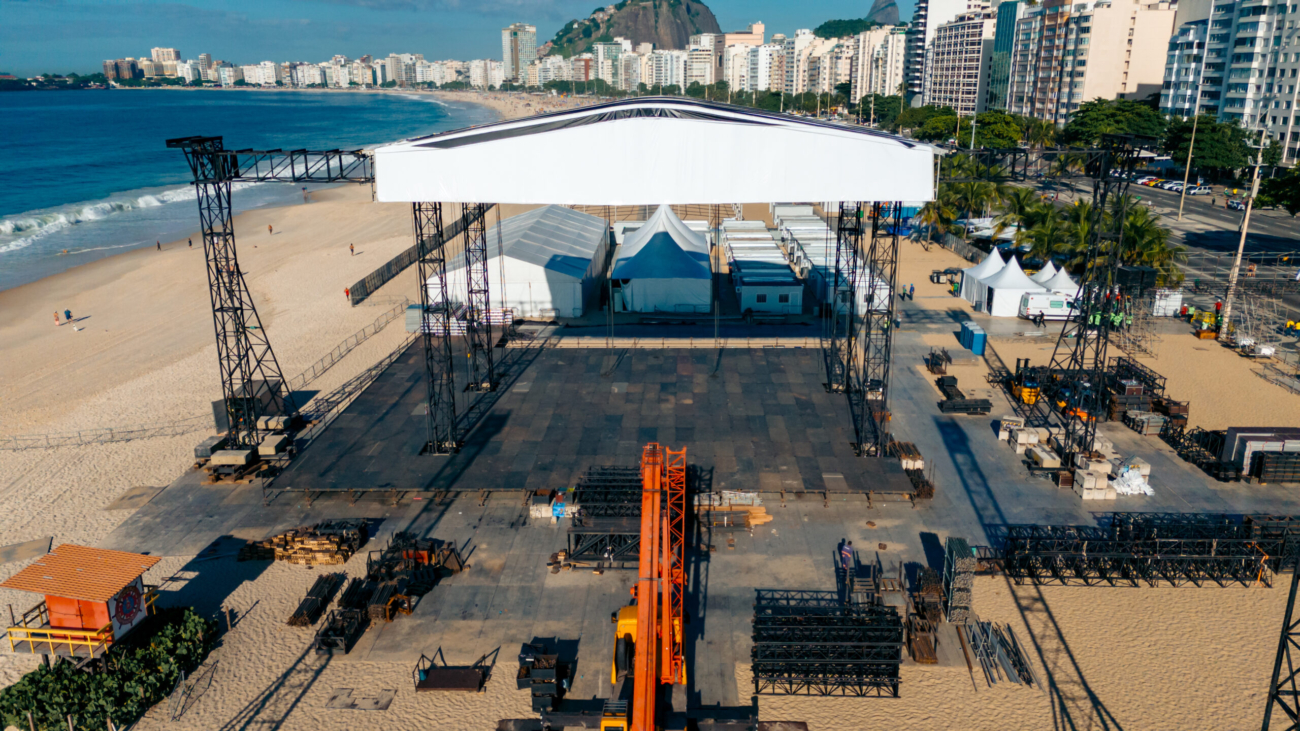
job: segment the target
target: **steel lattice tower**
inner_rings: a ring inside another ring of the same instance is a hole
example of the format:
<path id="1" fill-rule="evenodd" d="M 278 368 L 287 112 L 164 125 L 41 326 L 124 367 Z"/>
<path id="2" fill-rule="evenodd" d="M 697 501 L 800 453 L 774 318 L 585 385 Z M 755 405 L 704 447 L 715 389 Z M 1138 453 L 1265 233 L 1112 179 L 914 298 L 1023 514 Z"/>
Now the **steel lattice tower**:
<path id="1" fill-rule="evenodd" d="M 466 204 L 462 206 L 468 224 L 465 231 L 465 253 L 468 305 L 465 321 L 465 334 L 469 364 L 469 379 L 465 389 L 475 391 L 493 391 L 498 381 L 494 366 L 490 307 L 487 240 L 485 226 L 486 211 L 490 206 L 483 204 Z"/>
<path id="2" fill-rule="evenodd" d="M 901 203 L 874 203 L 871 214 L 871 238 L 866 252 L 864 310 L 862 330 L 863 362 L 860 386 L 863 396 L 860 408 L 859 451 L 864 456 L 884 456 L 889 442 L 889 428 L 890 414 L 888 401 L 897 286 L 898 232 L 901 222 Z"/>
<path id="3" fill-rule="evenodd" d="M 297 408 L 256 310 L 237 259 L 231 204 L 232 180 L 238 176 L 237 166 L 225 155 L 221 137 L 180 140 L 173 146 L 182 148 L 194 178 L 212 309 L 222 390 L 230 425 L 227 449 L 250 449 L 259 445 L 263 434 L 258 425 L 259 418 L 269 413 L 293 416 Z"/>
<path id="4" fill-rule="evenodd" d="M 828 351 L 828 389 L 852 395 L 856 382 L 857 352 L 857 327 L 855 310 L 857 277 L 859 273 L 862 230 L 861 209 L 856 203 L 840 202 L 837 218 L 837 233 L 834 277 L 831 289 L 830 335 L 830 347 Z"/>
<path id="5" fill-rule="evenodd" d="M 1059 411 L 1063 433 L 1061 438 L 1063 466 L 1075 466 L 1078 454 L 1091 451 L 1098 417 L 1104 413 L 1104 385 L 1107 349 L 1111 333 L 1110 317 L 1123 306 L 1116 276 L 1124 248 L 1123 234 L 1129 200 L 1127 194 L 1129 179 L 1141 151 L 1154 145 L 1153 139 L 1131 135 L 1104 135 L 1101 144 L 1101 153 L 1088 161 L 1087 171 L 1093 180 L 1091 231 L 1086 270 L 1081 279 L 1076 305 L 1077 317 L 1064 323 L 1050 363 L 1051 380 L 1045 384 L 1048 396 Z M 1114 201 L 1116 210 L 1107 226 L 1107 208 Z"/>
<path id="6" fill-rule="evenodd" d="M 428 397 L 427 417 L 428 437 L 423 453 L 447 454 L 458 451 L 459 443 L 456 431 L 456 413 L 454 379 L 454 362 L 450 333 L 452 314 L 446 278 L 446 252 L 441 203 L 431 202 L 413 202 L 414 228 L 418 249 L 417 272 L 422 319 L 421 334 L 427 375 Z M 438 291 L 430 294 L 430 281 L 436 277 Z"/>

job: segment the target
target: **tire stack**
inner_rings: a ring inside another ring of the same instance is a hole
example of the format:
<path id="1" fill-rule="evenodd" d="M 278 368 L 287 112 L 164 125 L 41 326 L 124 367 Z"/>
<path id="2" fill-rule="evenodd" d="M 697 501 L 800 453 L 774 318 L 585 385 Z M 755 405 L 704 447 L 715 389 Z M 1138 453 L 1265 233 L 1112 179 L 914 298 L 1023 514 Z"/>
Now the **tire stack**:
<path id="1" fill-rule="evenodd" d="M 944 593 L 946 602 L 948 622 L 955 624 L 967 624 L 971 617 L 971 598 L 977 561 L 969 544 L 964 538 L 948 537 L 946 544 L 944 579 Z"/>

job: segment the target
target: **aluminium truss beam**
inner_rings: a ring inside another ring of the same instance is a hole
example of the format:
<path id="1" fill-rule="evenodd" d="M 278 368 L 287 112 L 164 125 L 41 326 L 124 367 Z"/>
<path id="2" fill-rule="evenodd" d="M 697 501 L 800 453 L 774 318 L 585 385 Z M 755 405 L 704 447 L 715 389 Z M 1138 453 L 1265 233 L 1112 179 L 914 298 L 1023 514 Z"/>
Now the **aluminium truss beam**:
<path id="1" fill-rule="evenodd" d="M 856 340 L 858 328 L 856 322 L 857 280 L 861 267 L 862 230 L 861 205 L 850 202 L 840 202 L 836 222 L 836 249 L 830 312 L 829 347 L 827 355 L 828 387 L 831 391 L 848 394 L 851 407 L 855 404 L 854 389 L 858 380 L 857 372 L 858 350 Z"/>
<path id="2" fill-rule="evenodd" d="M 602 561 L 631 562 L 636 561 L 639 554 L 641 536 L 639 532 L 617 532 L 597 533 L 591 532 L 569 532 L 568 537 L 568 555 L 570 560 L 598 562 Z"/>
<path id="3" fill-rule="evenodd" d="M 372 154 L 363 150 L 337 150 L 319 151 L 297 150 L 225 150 L 220 137 L 196 136 L 166 140 L 167 148 L 190 149 L 206 149 L 219 166 L 225 178 L 233 182 L 246 182 L 373 183 L 375 178 Z"/>

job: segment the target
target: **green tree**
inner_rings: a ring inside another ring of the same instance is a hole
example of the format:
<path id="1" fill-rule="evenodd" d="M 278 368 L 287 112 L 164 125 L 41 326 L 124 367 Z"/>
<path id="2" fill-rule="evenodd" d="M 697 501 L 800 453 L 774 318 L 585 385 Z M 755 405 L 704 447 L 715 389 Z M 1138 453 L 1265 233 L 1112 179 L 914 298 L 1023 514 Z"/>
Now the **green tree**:
<path id="1" fill-rule="evenodd" d="M 1055 214 L 1051 205 L 1043 202 L 1037 191 L 1031 188 L 1013 186 L 1008 188 L 1001 197 L 1000 215 L 994 219 L 995 230 L 999 235 L 1006 230 L 1016 228 L 1013 241 L 1019 247 L 1028 241 L 1029 231 L 1046 217 Z"/>
<path id="2" fill-rule="evenodd" d="M 1275 139 L 1270 141 L 1269 145 L 1264 149 L 1262 157 L 1262 164 L 1266 166 L 1275 167 L 1280 164 L 1282 157 L 1282 147 L 1279 141 Z"/>
<path id="3" fill-rule="evenodd" d="M 1058 141 L 1067 145 L 1090 147 L 1096 144 L 1104 134 L 1135 134 L 1159 138 L 1164 134 L 1165 122 L 1159 113 L 1143 103 L 1124 99 L 1108 100 L 1099 98 L 1082 104 L 1058 135 Z"/>
<path id="4" fill-rule="evenodd" d="M 952 233 L 957 215 L 954 203 L 954 197 L 949 186 L 945 185 L 940 187 L 935 199 L 924 204 L 918 213 L 916 219 L 926 230 L 927 238 L 933 240 L 936 234 Z"/>
<path id="5" fill-rule="evenodd" d="M 957 113 L 950 107 L 937 107 L 928 105 L 920 107 L 913 107 L 902 110 L 894 121 L 894 129 L 915 129 L 922 128 L 931 118 L 948 116 L 955 117 Z"/>
<path id="6" fill-rule="evenodd" d="M 903 105 L 903 97 L 895 95 L 887 96 L 877 94 L 863 97 L 859 102 L 859 113 L 864 122 L 870 122 L 874 116 L 876 125 L 886 128 L 892 127 L 902 111 Z"/>
<path id="7" fill-rule="evenodd" d="M 859 19 L 846 19 L 828 20 L 817 27 L 813 32 L 815 36 L 826 39 L 835 38 L 841 38 L 856 35 L 879 25 L 877 22 L 863 18 Z"/>
<path id="8" fill-rule="evenodd" d="M 1195 122 L 1195 137 L 1194 146 L 1191 139 L 1193 120 L 1189 119 L 1174 118 L 1169 123 L 1163 148 L 1175 163 L 1183 166 L 1187 165 L 1189 147 L 1193 147 L 1191 164 L 1193 169 L 1212 170 L 1221 175 L 1248 165 L 1252 156 L 1247 145 L 1248 132 L 1235 123 L 1219 123 L 1213 116 L 1201 115 Z"/>
<path id="9" fill-rule="evenodd" d="M 1293 217 L 1300 213 L 1300 170 L 1293 169 L 1286 174 L 1261 180 L 1260 192 L 1257 201 L 1261 206 L 1276 207 L 1284 209 Z"/>

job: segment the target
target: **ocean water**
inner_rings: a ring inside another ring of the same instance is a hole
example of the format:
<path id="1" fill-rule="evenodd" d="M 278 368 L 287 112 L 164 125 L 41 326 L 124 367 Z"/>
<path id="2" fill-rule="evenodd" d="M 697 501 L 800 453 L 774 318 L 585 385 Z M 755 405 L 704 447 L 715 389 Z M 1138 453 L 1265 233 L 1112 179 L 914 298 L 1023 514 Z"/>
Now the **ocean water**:
<path id="1" fill-rule="evenodd" d="M 198 230 L 197 208 L 183 153 L 165 148 L 165 139 L 196 135 L 221 135 L 227 149 L 351 149 L 493 121 L 496 113 L 484 107 L 440 100 L 423 94 L 220 90 L 99 91 L 0 93 L 0 291 L 106 256 L 180 238 Z M 301 204 L 303 199 L 301 184 L 238 184 L 232 197 L 236 212 L 262 207 Z"/>

